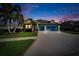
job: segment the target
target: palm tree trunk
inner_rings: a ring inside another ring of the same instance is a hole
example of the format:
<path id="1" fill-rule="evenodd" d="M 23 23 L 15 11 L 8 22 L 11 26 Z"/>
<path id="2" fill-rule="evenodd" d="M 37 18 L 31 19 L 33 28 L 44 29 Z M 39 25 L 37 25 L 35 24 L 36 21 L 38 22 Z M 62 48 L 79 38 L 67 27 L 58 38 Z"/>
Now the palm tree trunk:
<path id="1" fill-rule="evenodd" d="M 17 19 L 14 23 L 14 27 L 13 32 L 14 34 L 17 28 L 19 23 Z"/>
<path id="2" fill-rule="evenodd" d="M 15 32 L 17 28 L 17 27 L 18 26 L 14 27 L 13 33 L 15 33 Z"/>
<path id="3" fill-rule="evenodd" d="M 10 31 L 11 27 L 10 26 L 6 26 L 8 27 L 8 32 L 11 33 L 11 29 Z"/>
<path id="4" fill-rule="evenodd" d="M 11 33 L 11 27 L 8 19 L 6 24 L 7 26 L 7 28 L 9 33 Z"/>

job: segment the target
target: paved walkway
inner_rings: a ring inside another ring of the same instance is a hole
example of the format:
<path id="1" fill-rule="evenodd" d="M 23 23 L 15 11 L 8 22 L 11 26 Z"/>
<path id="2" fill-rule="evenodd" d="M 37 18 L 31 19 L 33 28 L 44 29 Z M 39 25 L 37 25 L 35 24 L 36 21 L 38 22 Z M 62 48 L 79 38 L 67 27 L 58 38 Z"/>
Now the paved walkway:
<path id="1" fill-rule="evenodd" d="M 9 41 L 13 41 L 24 40 L 33 39 L 37 39 L 37 37 L 22 37 L 18 38 L 10 38 L 0 39 L 0 42 Z"/>
<path id="2" fill-rule="evenodd" d="M 75 35 L 61 32 L 44 32 L 40 31 L 39 33 L 38 31 L 38 36 L 36 41 L 34 43 L 29 49 L 30 50 L 26 51 L 24 55 L 27 56 L 52 56 L 56 55 L 54 56 L 67 55 L 79 55 L 79 35 Z"/>

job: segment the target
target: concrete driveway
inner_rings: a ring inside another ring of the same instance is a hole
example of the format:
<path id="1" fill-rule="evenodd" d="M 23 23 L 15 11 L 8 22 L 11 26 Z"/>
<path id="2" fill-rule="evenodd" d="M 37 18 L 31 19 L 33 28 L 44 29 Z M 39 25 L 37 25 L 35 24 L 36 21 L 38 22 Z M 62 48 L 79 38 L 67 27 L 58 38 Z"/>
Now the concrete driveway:
<path id="1" fill-rule="evenodd" d="M 79 35 L 75 35 L 62 32 L 55 32 L 51 31 L 53 32 L 49 31 L 45 32 L 47 31 L 40 31 L 39 30 L 37 39 L 34 43 L 28 50 L 29 51 L 26 51 L 24 55 L 29 56 L 57 56 L 70 55 L 79 55 Z"/>

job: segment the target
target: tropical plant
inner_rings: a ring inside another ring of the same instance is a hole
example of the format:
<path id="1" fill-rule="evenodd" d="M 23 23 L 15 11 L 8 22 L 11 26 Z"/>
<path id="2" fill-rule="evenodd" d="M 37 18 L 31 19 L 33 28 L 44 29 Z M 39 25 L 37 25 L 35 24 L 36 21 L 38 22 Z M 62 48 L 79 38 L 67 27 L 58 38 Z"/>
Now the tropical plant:
<path id="1" fill-rule="evenodd" d="M 6 26 L 7 26 L 9 33 L 11 33 L 9 24 L 11 21 L 10 17 L 9 16 L 12 10 L 12 5 L 8 3 L 1 3 L 0 5 L 3 7 L 1 12 L 4 16 L 4 21 Z"/>
<path id="2" fill-rule="evenodd" d="M 5 24 L 7 26 L 9 34 L 10 33 L 12 32 L 15 33 L 17 26 L 21 23 L 21 19 L 24 20 L 22 19 L 23 17 L 21 14 L 21 7 L 18 5 L 12 6 L 12 4 L 8 3 L 1 3 L 0 6 L 2 6 L 2 9 L 0 10 L 0 14 L 3 15 Z M 13 30 L 13 31 L 10 30 L 14 29 Z"/>
<path id="3" fill-rule="evenodd" d="M 22 25 L 24 21 L 24 18 L 22 14 L 21 15 L 21 11 L 22 11 L 20 6 L 19 5 L 15 5 L 14 9 L 12 10 L 16 11 L 16 15 L 15 13 L 16 16 L 12 18 L 15 18 L 16 20 L 17 25 L 16 23 L 15 25 L 15 29 L 14 27 L 13 33 L 15 33 L 17 26 Z"/>

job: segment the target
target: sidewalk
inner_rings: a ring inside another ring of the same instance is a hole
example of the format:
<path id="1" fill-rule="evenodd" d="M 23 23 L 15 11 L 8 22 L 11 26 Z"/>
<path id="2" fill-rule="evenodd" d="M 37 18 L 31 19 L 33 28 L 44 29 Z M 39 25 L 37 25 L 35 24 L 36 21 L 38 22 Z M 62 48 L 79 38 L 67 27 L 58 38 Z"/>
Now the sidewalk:
<path id="1" fill-rule="evenodd" d="M 33 39 L 37 39 L 36 35 L 35 37 L 24 37 L 14 38 L 10 38 L 0 39 L 0 42 L 9 41 L 13 41 L 24 40 Z"/>

